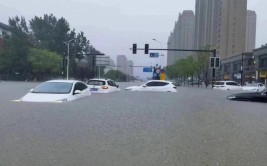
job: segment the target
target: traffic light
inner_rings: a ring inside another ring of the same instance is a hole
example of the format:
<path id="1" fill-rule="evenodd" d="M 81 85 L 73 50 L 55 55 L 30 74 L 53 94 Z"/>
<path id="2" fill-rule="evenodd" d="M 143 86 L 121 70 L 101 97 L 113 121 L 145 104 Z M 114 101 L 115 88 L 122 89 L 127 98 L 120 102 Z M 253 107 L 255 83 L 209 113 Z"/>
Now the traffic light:
<path id="1" fill-rule="evenodd" d="M 132 48 L 133 54 L 135 54 L 137 53 L 137 44 L 133 44 L 133 50 Z"/>
<path id="2" fill-rule="evenodd" d="M 149 44 L 145 44 L 145 54 L 148 54 L 149 52 Z"/>
<path id="3" fill-rule="evenodd" d="M 61 61 L 61 65 L 64 69 L 67 65 L 67 59 L 65 58 L 64 57 Z"/>
<path id="4" fill-rule="evenodd" d="M 220 68 L 220 57 L 216 57 L 215 60 L 215 68 Z"/>
<path id="5" fill-rule="evenodd" d="M 215 67 L 214 64 L 214 57 L 210 57 L 210 68 L 214 68 Z"/>

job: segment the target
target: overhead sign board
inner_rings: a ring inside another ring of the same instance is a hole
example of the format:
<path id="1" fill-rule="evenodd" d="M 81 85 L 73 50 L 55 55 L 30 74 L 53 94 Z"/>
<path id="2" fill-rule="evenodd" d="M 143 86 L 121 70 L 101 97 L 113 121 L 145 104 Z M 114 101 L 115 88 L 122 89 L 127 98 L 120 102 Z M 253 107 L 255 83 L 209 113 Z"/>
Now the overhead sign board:
<path id="1" fill-rule="evenodd" d="M 110 58 L 107 56 L 105 56 L 97 55 L 95 61 L 96 66 L 109 66 L 110 62 Z"/>
<path id="2" fill-rule="evenodd" d="M 150 53 L 149 56 L 150 54 L 150 58 L 158 58 L 159 57 L 159 53 Z"/>
<path id="3" fill-rule="evenodd" d="M 152 67 L 144 67 L 143 70 L 143 72 L 152 72 Z"/>

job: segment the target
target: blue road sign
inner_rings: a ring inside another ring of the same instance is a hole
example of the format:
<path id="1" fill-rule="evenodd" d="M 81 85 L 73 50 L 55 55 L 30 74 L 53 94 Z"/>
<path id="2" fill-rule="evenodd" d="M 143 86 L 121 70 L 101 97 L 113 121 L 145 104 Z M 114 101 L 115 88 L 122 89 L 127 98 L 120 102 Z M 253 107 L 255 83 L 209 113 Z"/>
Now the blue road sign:
<path id="1" fill-rule="evenodd" d="M 158 58 L 159 57 L 159 53 L 150 53 L 150 58 Z"/>
<path id="2" fill-rule="evenodd" d="M 143 72 L 152 72 L 152 67 L 144 67 L 143 70 Z"/>

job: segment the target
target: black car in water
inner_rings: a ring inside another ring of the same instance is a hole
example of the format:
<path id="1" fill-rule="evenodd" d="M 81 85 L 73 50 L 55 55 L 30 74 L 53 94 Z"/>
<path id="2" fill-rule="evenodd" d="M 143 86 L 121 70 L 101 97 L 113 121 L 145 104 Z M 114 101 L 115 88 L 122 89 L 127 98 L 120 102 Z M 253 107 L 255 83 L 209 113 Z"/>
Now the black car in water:
<path id="1" fill-rule="evenodd" d="M 243 93 L 233 94 L 228 96 L 227 99 L 230 100 L 246 101 L 260 102 L 264 102 L 267 103 L 267 89 L 263 90 L 265 91 L 259 92 Z"/>

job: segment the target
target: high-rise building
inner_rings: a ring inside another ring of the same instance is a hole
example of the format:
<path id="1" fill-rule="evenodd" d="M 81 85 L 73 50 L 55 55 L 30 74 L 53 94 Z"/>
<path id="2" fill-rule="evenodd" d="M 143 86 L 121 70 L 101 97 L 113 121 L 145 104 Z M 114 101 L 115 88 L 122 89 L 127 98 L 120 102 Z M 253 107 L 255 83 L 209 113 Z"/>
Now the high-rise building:
<path id="1" fill-rule="evenodd" d="M 128 60 L 128 66 L 127 75 L 132 76 L 133 76 L 133 71 L 134 67 L 133 69 L 134 64 L 132 60 Z"/>
<path id="2" fill-rule="evenodd" d="M 256 39 L 256 24 L 257 16 L 255 11 L 248 10 L 247 12 L 246 29 L 246 48 L 245 50 L 246 52 L 250 52 L 255 49 Z"/>
<path id="3" fill-rule="evenodd" d="M 195 45 L 195 49 L 202 49 L 208 46 L 217 49 L 217 56 L 219 56 L 223 59 L 235 55 L 239 54 L 245 51 L 246 37 L 246 18 L 247 4 L 247 0 L 196 0 L 196 6 Z"/>
<path id="4" fill-rule="evenodd" d="M 168 44 L 169 43 L 170 43 L 169 46 L 175 49 L 193 49 L 194 45 L 194 40 L 195 20 L 195 16 L 192 10 L 186 10 L 181 14 L 179 14 L 179 16 L 178 20 L 175 24 L 175 26 L 173 32 L 169 38 Z M 191 52 L 172 52 L 171 54 L 169 50 L 167 58 L 167 65 L 169 65 L 174 64 L 178 59 L 182 59 L 192 54 Z"/>
<path id="5" fill-rule="evenodd" d="M 216 13 L 218 0 L 196 0 L 195 11 L 195 37 L 194 48 L 197 49 L 206 49 L 207 46 L 214 45 L 216 42 L 216 33 L 217 23 L 216 21 L 217 17 Z"/>
<path id="6" fill-rule="evenodd" d="M 247 0 L 219 0 L 218 7 L 218 18 L 217 37 L 216 35 L 217 40 L 216 44 L 218 49 L 217 53 L 221 58 L 225 58 L 233 56 L 245 52 L 246 36 L 246 20 L 247 4 Z"/>
<path id="7" fill-rule="evenodd" d="M 128 63 L 127 59 L 125 55 L 118 55 L 117 58 L 117 70 L 121 71 L 122 73 L 127 74 L 128 67 Z"/>
<path id="8" fill-rule="evenodd" d="M 104 69 L 105 73 L 109 71 L 110 70 L 115 70 L 116 69 L 114 60 L 110 58 L 109 59 L 109 65 L 105 67 L 105 71 Z"/>

